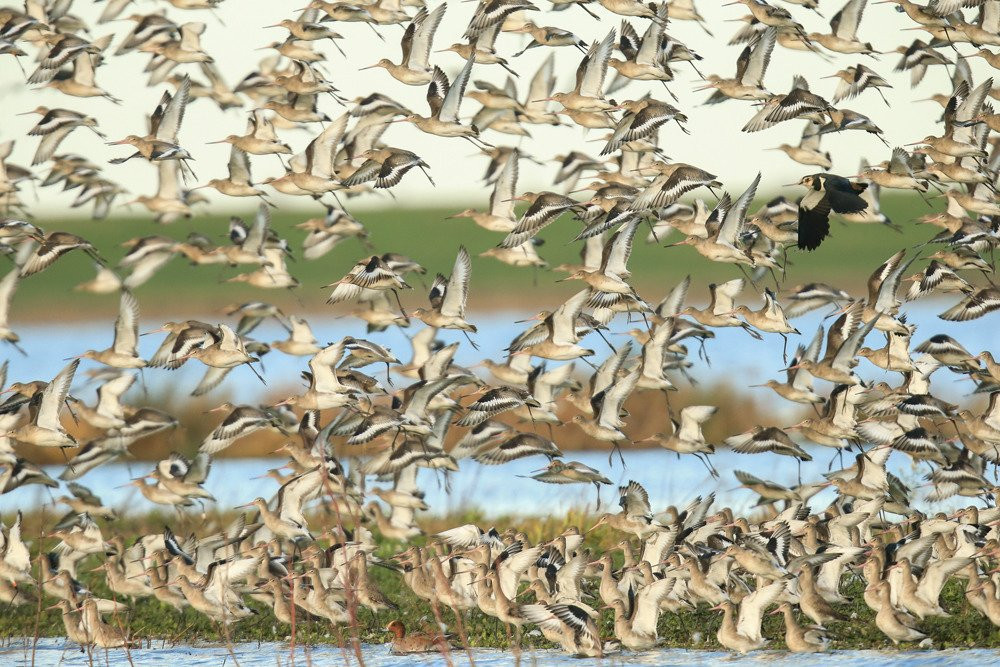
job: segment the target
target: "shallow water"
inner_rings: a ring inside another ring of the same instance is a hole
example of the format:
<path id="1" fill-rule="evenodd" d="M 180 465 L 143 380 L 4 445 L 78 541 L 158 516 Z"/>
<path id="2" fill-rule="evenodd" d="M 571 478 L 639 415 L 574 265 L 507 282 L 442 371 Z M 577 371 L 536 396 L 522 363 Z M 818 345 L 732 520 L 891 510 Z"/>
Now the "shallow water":
<path id="1" fill-rule="evenodd" d="M 474 664 L 489 667 L 507 665 L 571 665 L 583 667 L 594 665 L 629 665 L 688 666 L 721 664 L 734 666 L 772 664 L 793 667 L 831 666 L 850 667 L 902 665 L 924 667 L 964 664 L 989 665 L 1000 664 L 1000 651 L 983 649 L 931 651 L 836 651 L 820 655 L 805 655 L 764 651 L 742 656 L 722 652 L 674 649 L 610 655 L 603 660 L 573 658 L 556 651 L 542 650 L 523 651 L 519 658 L 508 651 L 477 649 L 473 651 Z M 20 665 L 34 664 L 39 665 L 105 665 L 118 667 L 131 664 L 146 667 L 186 665 L 191 666 L 237 664 L 242 666 L 307 665 L 361 665 L 355 654 L 334 646 L 297 647 L 294 662 L 287 643 L 235 644 L 231 651 L 224 646 L 159 646 L 154 642 L 151 648 L 134 649 L 129 652 L 94 650 L 91 656 L 59 639 L 42 639 L 33 652 L 30 643 L 0 649 L 0 663 Z M 393 656 L 386 645 L 362 645 L 363 664 L 373 667 L 403 667 L 409 665 L 448 665 L 442 655 Z M 467 653 L 454 652 L 451 664 L 469 665 Z"/>
<path id="2" fill-rule="evenodd" d="M 788 486 L 798 482 L 799 470 L 793 459 L 742 455 L 723 449 L 711 458 L 721 477 L 713 481 L 698 458 L 677 456 L 662 450 L 631 450 L 624 445 L 625 467 L 616 457 L 609 463 L 607 452 L 570 452 L 566 456 L 596 468 L 617 484 L 636 478 L 648 489 L 654 507 L 688 502 L 695 495 L 717 490 L 720 502 L 743 510 L 756 500 L 755 494 L 736 487 L 731 471 L 739 469 Z M 490 515 L 563 513 L 570 509 L 596 509 L 597 496 L 592 485 L 559 486 L 543 484 L 525 477 L 547 462 L 540 456 L 499 466 L 482 466 L 466 458 L 459 472 L 448 475 L 422 469 L 420 483 L 435 514 L 475 507 Z M 782 363 L 782 340 L 775 335 L 758 342 L 739 329 L 715 329 L 716 337 L 705 343 L 710 365 L 691 350 L 695 378 L 705 382 L 730 380 L 737 388 L 778 376 Z M 64 365 L 64 358 L 89 347 L 101 348 L 109 343 L 112 331 L 106 323 L 74 325 L 76 335 L 69 338 L 61 328 L 38 325 L 21 333 L 32 357 L 12 356 L 8 381 L 51 377 Z M 218 500 L 218 508 L 228 508 L 277 491 L 273 480 L 246 481 L 280 464 L 278 459 L 216 459 L 205 486 Z M 297 391 L 292 383 L 308 360 L 273 352 L 265 357 L 269 387 L 261 386 L 248 369 L 236 368 L 215 396 L 256 403 L 275 396 L 276 387 Z M 131 478 L 151 469 L 152 463 L 131 461 L 101 466 L 79 480 L 112 506 L 140 512 L 154 508 L 133 487 L 117 488 Z M 455 361 L 470 365 L 483 358 L 502 359 L 502 347 L 526 325 L 515 323 L 524 313 L 494 312 L 477 314 L 472 319 L 483 326 L 476 338 L 481 348 L 478 352 L 464 343 Z M 183 395 L 196 384 L 204 369 L 193 361 L 175 372 L 146 368 L 143 378 L 152 397 L 160 390 Z M 915 345 L 934 333 L 955 328 L 935 317 L 947 304 L 931 301 L 914 304 L 907 311 L 911 322 L 921 326 Z M 310 318 L 319 341 L 337 340 L 346 335 L 362 335 L 355 321 L 317 316 Z M 48 489 L 33 485 L 0 497 L 0 513 L 53 500 Z M 806 446 L 816 460 L 802 464 L 802 481 L 817 481 L 830 467 L 833 449 Z M 996 341 L 989 327 L 964 327 L 960 339 L 971 350 L 986 349 Z M 911 485 L 919 485 L 926 468 L 914 467 L 906 456 L 893 455 L 889 468 Z M 944 399 L 956 399 L 972 386 L 967 382 L 953 382 L 947 371 L 940 371 L 934 391 Z M 410 344 L 399 329 L 371 335 L 372 340 L 389 346 L 405 362 Z M 744 389 L 760 393 L 776 424 L 796 406 L 775 396 L 769 389 Z M 808 339 L 824 314 L 817 311 L 794 321 Z M 262 340 L 282 339 L 285 330 L 269 321 L 252 334 Z M 83 400 L 93 401 L 93 387 L 84 387 L 83 366 L 72 393 Z M 583 343 L 596 350 L 595 362 L 604 358 L 609 348 L 593 333 Z M 138 382 L 124 399 L 137 406 L 150 403 Z M 149 357 L 160 342 L 159 335 L 140 338 L 140 353 Z M 882 372 L 864 360 L 857 370 L 864 377 L 882 377 Z M 883 346 L 883 336 L 875 331 L 867 341 L 873 347 Z M 957 499 L 934 506 L 945 510 L 967 504 Z M 447 341 L 460 339 L 460 332 L 441 331 L 441 337 Z M 384 369 L 372 367 L 366 370 L 385 382 Z M 604 487 L 603 502 L 613 501 L 613 489 Z M 827 502 L 833 494 L 827 489 L 815 502 Z M 63 466 L 49 466 L 46 471 L 55 477 Z M 579 374 L 590 373 L 587 365 L 577 363 Z M 790 354 L 799 341 L 793 336 L 788 345 Z M 612 342 L 619 346 L 625 337 L 611 336 Z M 160 325 L 146 321 L 141 331 Z M 200 433 L 175 436 L 201 438 Z M 35 347 L 50 352 L 39 356 Z M 626 328 L 621 319 L 616 330 Z"/>
<path id="3" fill-rule="evenodd" d="M 737 454 L 725 448 L 712 456 L 712 463 L 721 477 L 713 480 L 700 460 L 690 456 L 679 457 L 662 449 L 624 450 L 624 468 L 616 454 L 609 465 L 609 452 L 568 452 L 567 457 L 598 469 L 617 485 L 636 478 L 647 488 L 653 507 L 688 503 L 697 495 L 716 490 L 718 503 L 747 511 L 756 500 L 756 494 L 738 487 L 732 472 L 740 469 L 781 484 L 794 485 L 798 480 L 798 469 L 793 459 Z M 428 469 L 420 469 L 418 481 L 433 514 L 449 514 L 476 508 L 488 516 L 515 515 L 563 515 L 570 509 L 597 510 L 597 495 L 594 485 L 547 485 L 526 477 L 547 462 L 540 456 L 515 461 L 499 466 L 484 466 L 468 458 L 460 461 L 460 471 L 446 474 Z M 224 510 L 249 501 L 258 494 L 267 497 L 277 492 L 278 484 L 271 479 L 251 480 L 282 463 L 279 459 L 249 458 L 215 460 L 204 487 L 218 499 L 214 506 Z M 140 513 L 156 508 L 132 487 L 118 488 L 131 478 L 153 469 L 152 461 L 107 464 L 87 473 L 79 481 L 101 497 L 104 503 L 123 512 Z M 6 513 L 52 501 L 49 489 L 36 485 L 21 488 L 0 497 L 0 512 Z M 816 446 L 808 447 L 815 460 L 801 464 L 803 481 L 818 481 L 837 452 Z M 888 468 L 915 487 L 927 468 L 915 467 L 905 455 L 893 455 Z M 615 488 L 603 486 L 601 493 L 601 510 L 615 510 Z M 970 499 L 958 498 L 933 505 L 936 510 L 947 510 L 968 505 Z M 833 491 L 827 488 L 810 503 L 817 508 L 833 499 Z M 55 478 L 64 466 L 45 466 L 46 471 Z M 915 506 L 925 508 L 918 490 Z M 850 463 L 849 453 L 843 463 Z"/>
<path id="4" fill-rule="evenodd" d="M 783 343 L 781 336 L 768 334 L 759 342 L 737 328 L 715 328 L 715 338 L 707 341 L 705 347 L 709 362 L 699 357 L 696 343 L 688 340 L 693 377 L 703 382 L 730 378 L 739 388 L 780 377 Z M 73 323 L 73 336 L 68 336 L 64 325 L 37 324 L 17 328 L 28 356 L 8 352 L 9 365 L 8 382 L 52 378 L 66 363 L 65 359 L 89 349 L 103 349 L 112 343 L 113 332 L 109 321 Z M 269 386 L 262 385 L 247 368 L 236 368 L 219 387 L 206 397 L 252 403 L 299 390 L 298 373 L 307 369 L 307 359 L 273 351 L 262 358 Z M 475 351 L 458 331 L 439 330 L 439 338 L 447 343 L 462 341 L 455 360 L 457 364 L 472 365 L 487 357 L 501 362 L 509 342 L 529 325 L 515 322 L 535 314 L 509 310 L 472 313 L 468 318 L 480 328 L 474 339 L 480 349 Z M 989 349 L 997 343 L 991 326 L 959 326 L 936 318 L 952 302 L 932 300 L 907 305 L 907 320 L 919 327 L 914 347 L 936 333 L 951 333 L 969 350 Z M 359 320 L 314 314 L 307 317 L 319 342 L 337 341 L 348 335 L 366 338 L 389 348 L 404 362 L 408 361 L 411 347 L 408 339 L 418 328 L 405 331 L 394 328 L 368 335 Z M 184 396 L 196 386 L 206 367 L 191 361 L 177 370 L 145 369 L 142 374 L 146 389 L 154 395 L 163 390 Z M 788 337 L 787 353 L 792 355 L 797 344 L 807 344 L 826 313 L 822 309 L 792 321 L 803 335 Z M 254 339 L 269 342 L 286 338 L 287 332 L 270 319 L 249 335 Z M 598 365 L 610 352 L 608 345 L 592 332 L 580 344 L 596 351 L 591 361 Z M 74 395 L 86 401 L 94 401 L 93 388 L 81 389 L 85 370 L 102 366 L 84 359 L 74 387 Z M 641 319 L 629 325 L 622 316 L 613 322 L 613 333 L 607 337 L 617 347 L 628 339 L 620 332 L 643 325 Z M 139 355 L 149 359 L 163 339 L 162 333 L 140 337 Z M 945 399 L 971 389 L 971 384 L 945 381 L 934 387 Z M 862 377 L 882 377 L 882 371 L 863 360 L 857 371 Z M 143 404 L 142 383 L 136 383 L 124 399 L 132 403 Z M 884 335 L 875 331 L 866 340 L 871 348 L 884 346 Z M 384 367 L 372 366 L 365 370 L 385 383 Z M 163 321 L 142 320 L 140 332 L 160 327 Z M 775 398 L 775 411 L 794 409 L 794 405 Z M 590 368 L 581 360 L 575 363 L 579 374 L 590 374 Z M 756 297 L 748 291 L 742 296 L 745 303 L 756 304 Z M 769 389 L 747 389 L 768 397 Z M 550 369 L 560 362 L 547 362 Z"/>

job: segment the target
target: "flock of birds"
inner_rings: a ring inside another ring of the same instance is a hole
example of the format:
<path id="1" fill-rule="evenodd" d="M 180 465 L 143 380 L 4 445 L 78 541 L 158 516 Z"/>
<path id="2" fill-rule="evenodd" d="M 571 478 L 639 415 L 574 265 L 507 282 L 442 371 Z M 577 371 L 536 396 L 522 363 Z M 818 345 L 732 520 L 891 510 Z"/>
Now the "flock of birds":
<path id="1" fill-rule="evenodd" d="M 974 321 L 1000 308 L 992 257 L 998 238 L 999 118 L 987 98 L 1000 98 L 991 78 L 973 82 L 972 57 L 999 68 L 1000 0 L 889 0 L 928 36 L 896 49 L 915 87 L 930 69 L 946 71 L 951 90 L 938 94 L 943 132 L 897 148 L 887 144 L 873 118 L 836 104 L 846 100 L 883 103 L 878 51 L 858 35 L 866 0 L 834 8 L 828 32 L 808 32 L 798 20 L 820 10 L 815 0 L 738 0 L 748 12 L 729 44 L 743 45 L 732 78 L 698 72 L 700 56 L 673 35 L 688 24 L 710 29 L 691 1 L 550 0 L 550 12 L 527 0 L 424 4 L 421 0 L 314 2 L 277 26 L 288 34 L 255 69 L 230 88 L 199 41 L 206 23 L 180 21 L 194 10 L 212 10 L 220 0 L 167 0 L 174 10 L 131 15 L 128 34 L 92 38 L 127 9 L 129 0 L 107 0 L 95 26 L 72 14 L 73 0 L 27 0 L 23 8 L 0 7 L 0 56 L 23 67 L 27 84 L 75 97 L 117 98 L 96 83 L 106 62 L 142 52 L 155 105 L 146 128 L 109 143 L 132 148 L 105 166 L 59 148 L 78 127 L 108 139 L 99 119 L 62 107 L 37 107 L 39 144 L 30 168 L 11 163 L 12 140 L 0 149 L 0 243 L 12 267 L 0 281 L 0 339 L 22 350 L 8 316 L 17 287 L 76 249 L 94 257 L 98 274 L 78 289 L 117 295 L 120 305 L 110 348 L 83 351 L 50 381 L 4 381 L 0 416 L 0 494 L 37 483 L 69 492 L 56 500 L 69 510 L 45 535 L 55 546 L 32 553 L 22 532 L 22 515 L 0 533 L 0 601 L 14 606 L 54 599 L 69 639 L 84 646 L 129 647 L 129 601 L 149 596 L 177 609 L 192 607 L 223 627 L 256 613 L 246 598 L 262 602 L 282 625 L 308 616 L 355 625 L 359 606 L 378 612 L 395 606 L 368 574 L 373 566 L 392 568 L 436 616 L 447 607 L 459 636 L 469 612 L 491 615 L 517 632 L 531 626 L 567 653 L 586 656 L 656 647 L 658 618 L 706 605 L 723 613 L 719 644 L 740 653 L 764 647 L 761 618 L 769 610 L 784 617 L 786 646 L 792 651 L 826 651 L 826 632 L 858 579 L 879 630 L 895 643 L 926 640 L 919 621 L 946 614 L 940 592 L 951 579 L 963 579 L 968 606 L 1000 626 L 997 484 L 987 467 L 1000 463 L 1000 361 L 940 332 L 914 346 L 903 305 L 938 293 L 956 302 L 939 315 L 948 322 Z M 431 167 L 418 154 L 384 140 L 395 122 L 410 123 L 453 151 L 469 141 L 488 158 L 489 208 L 457 213 L 498 236 L 483 256 L 517 267 L 544 267 L 538 234 L 545 229 L 582 247 L 579 265 L 555 267 L 582 289 L 528 321 L 501 361 L 482 359 L 488 377 L 454 363 L 459 342 L 438 341 L 439 330 L 459 331 L 473 348 L 477 331 L 467 312 L 473 257 L 458 246 L 452 273 L 433 278 L 426 307 L 407 310 L 401 298 L 424 267 L 400 253 L 371 254 L 327 287 L 330 303 L 364 321 L 371 338 L 391 326 L 414 330 L 409 358 L 361 336 L 322 344 L 306 320 L 260 300 L 227 311 L 232 323 L 165 322 L 159 347 L 148 360 L 139 356 L 139 288 L 172 259 L 249 267 L 232 280 L 263 290 L 298 287 L 285 262 L 292 250 L 271 222 L 273 192 L 323 203 L 326 214 L 303 222 L 305 259 L 316 260 L 349 238 L 368 244 L 368 230 L 342 206 L 346 198 L 395 186 L 417 168 L 433 186 Z M 737 481 L 759 497 L 758 508 L 742 517 L 704 493 L 685 507 L 655 512 L 638 481 L 619 488 L 620 511 L 533 544 L 525 533 L 459 526 L 422 540 L 418 513 L 429 509 L 417 479 L 421 468 L 455 472 L 464 458 L 492 466 L 531 456 L 550 460 L 533 477 L 541 483 L 611 485 L 602 471 L 565 458 L 544 427 L 568 421 L 614 451 L 628 441 L 626 399 L 649 390 L 666 395 L 665 430 L 644 442 L 700 460 L 710 472 L 716 447 L 773 458 L 774 465 L 802 464 L 823 447 L 851 464 L 790 488 L 739 470 Z M 203 486 L 218 453 L 263 428 L 289 435 L 276 495 L 255 498 L 229 526 L 202 525 L 200 534 L 120 534 L 115 512 L 78 480 L 179 421 L 159 408 L 132 404 L 126 396 L 143 368 L 206 367 L 193 396 L 212 393 L 234 369 L 259 374 L 260 357 L 272 350 L 309 359 L 302 390 L 270 406 L 220 404 L 223 419 L 192 456 L 176 452 L 130 483 L 150 502 L 184 512 L 215 500 Z M 712 172 L 666 157 L 660 139 L 688 129 L 675 89 L 675 69 L 689 67 L 747 133 L 797 121 L 803 140 L 777 148 L 800 165 L 829 171 L 833 158 L 819 146 L 846 132 L 866 131 L 885 160 L 846 177 L 823 171 L 802 177 L 801 188 L 751 211 L 762 177 L 733 197 Z M 701 429 L 720 407 L 692 404 L 674 413 L 669 392 L 696 364 L 688 345 L 704 346 L 719 327 L 740 327 L 751 336 L 799 336 L 793 319 L 825 307 L 834 319 L 785 356 L 786 379 L 765 382 L 781 399 L 816 408 L 816 416 L 785 428 L 764 425 L 713 444 Z M 184 242 L 155 234 L 126 241 L 127 255 L 113 268 L 85 237 L 36 225 L 22 194 L 27 185 L 67 190 L 102 219 L 125 189 L 115 182 L 116 166 L 131 160 L 155 166 L 157 193 L 136 198 L 162 224 L 193 216 L 207 187 L 222 196 L 260 199 L 253 220 L 232 219 L 226 245 L 194 232 Z M 861 297 L 819 282 L 780 290 L 788 252 L 817 250 L 830 231 L 830 219 L 897 226 L 878 207 L 880 188 L 943 195 L 948 208 L 922 220 L 942 230 L 924 245 L 895 252 L 873 272 Z M 416 113 L 381 91 L 347 101 L 328 78 L 327 44 L 339 50 L 337 25 L 402 26 L 402 59 L 374 63 L 401 86 L 426 87 L 429 115 Z M 654 304 L 638 294 L 627 265 L 639 231 L 653 244 L 677 234 L 708 261 L 735 264 L 744 276 L 710 286 L 707 308 L 690 306 L 688 278 Z M 520 147 L 531 125 L 567 125 L 600 132 L 600 153 L 566 152 L 549 191 L 519 191 L 519 163 L 535 159 Z M 226 109 L 251 109 L 243 134 L 229 134 L 228 177 L 201 181 L 193 170 L 198 150 L 180 139 L 193 101 Z M 825 61 L 839 53 L 865 60 L 830 75 L 839 81 L 829 101 L 797 75 L 787 93 L 771 93 L 764 81 L 775 49 Z M 451 78 L 430 59 L 444 13 L 469 14 L 466 33 L 447 49 L 465 62 Z M 409 633 L 398 620 L 389 626 L 396 652 L 451 651 L 451 638 L 440 632 Z M 74 450 L 58 480 L 21 455 L 23 445 Z M 566 11 L 593 15 L 593 42 L 542 21 Z M 912 488 L 885 468 L 894 454 L 926 467 L 926 489 Z M 585 536 L 599 526 L 622 536 L 623 563 L 592 549 Z M 548 52 L 524 95 L 518 91 L 517 57 L 530 49 Z M 975 387 L 964 407 L 932 394 L 934 375 Z M 583 346 L 625 320 L 633 339 L 605 353 Z M 70 395 L 82 359 L 93 361 L 96 403 Z M 77 576 L 94 559 L 115 599 L 98 597 Z M 285 175 L 254 183 L 250 161 L 277 155 Z M 251 336 L 268 319 L 281 323 L 289 337 L 268 344 Z M 563 65 L 577 64 L 575 87 L 556 91 L 556 53 Z M 948 515 L 916 508 L 956 498 L 972 504 Z M 304 129 L 314 138 L 297 154 L 281 136 Z M 67 428 L 70 418 L 100 434 L 81 443 Z M 763 294 L 761 308 L 737 304 L 748 285 Z M 827 507 L 810 508 L 810 498 L 830 486 L 837 492 Z M 145 94 L 143 87 L 104 81 L 115 94 Z M 391 560 L 375 554 L 384 542 L 405 543 Z M 861 362 L 885 372 L 880 382 L 858 376 Z M 613 613 L 613 637 L 601 636 L 601 610 Z M 489 71 L 508 76 L 503 86 L 474 78 Z M 884 335 L 883 348 L 864 347 L 870 335 Z M 342 466 L 334 447 L 358 453 Z M 469 120 L 468 97 L 481 105 Z"/>

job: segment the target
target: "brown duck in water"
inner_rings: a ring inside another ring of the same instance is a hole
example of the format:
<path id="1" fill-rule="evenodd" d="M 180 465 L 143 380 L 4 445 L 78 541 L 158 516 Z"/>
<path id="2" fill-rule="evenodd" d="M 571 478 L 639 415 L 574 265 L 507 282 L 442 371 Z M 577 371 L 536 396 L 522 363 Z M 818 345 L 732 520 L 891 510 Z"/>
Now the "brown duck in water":
<path id="1" fill-rule="evenodd" d="M 404 624 L 399 620 L 392 620 L 385 629 L 393 634 L 391 653 L 396 654 L 404 654 L 423 653 L 447 651 L 450 647 L 447 637 L 441 633 L 431 634 L 419 632 L 407 634 Z"/>

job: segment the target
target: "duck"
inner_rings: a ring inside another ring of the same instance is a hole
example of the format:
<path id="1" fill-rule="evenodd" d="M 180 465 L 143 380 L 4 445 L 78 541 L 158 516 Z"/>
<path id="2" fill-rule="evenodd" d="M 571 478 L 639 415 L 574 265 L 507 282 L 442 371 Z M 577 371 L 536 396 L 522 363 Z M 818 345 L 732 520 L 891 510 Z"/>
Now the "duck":
<path id="1" fill-rule="evenodd" d="M 439 652 L 447 652 L 449 645 L 447 636 L 442 634 L 432 634 L 420 632 L 407 634 L 406 628 L 403 622 L 397 619 L 392 621 L 386 626 L 385 630 L 393 635 L 391 642 L 391 653 L 397 655 Z"/>

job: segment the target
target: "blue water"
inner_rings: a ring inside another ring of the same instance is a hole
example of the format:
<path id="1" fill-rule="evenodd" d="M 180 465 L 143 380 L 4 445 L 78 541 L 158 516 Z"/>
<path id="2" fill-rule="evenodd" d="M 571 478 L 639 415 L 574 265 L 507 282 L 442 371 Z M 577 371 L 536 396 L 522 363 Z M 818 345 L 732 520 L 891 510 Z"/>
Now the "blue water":
<path id="1" fill-rule="evenodd" d="M 714 480 L 698 460 L 690 456 L 680 457 L 661 449 L 624 450 L 625 467 L 615 455 L 610 465 L 607 452 L 568 452 L 567 459 L 578 460 L 601 471 L 616 485 L 635 479 L 647 488 L 654 511 L 671 504 L 685 505 L 697 495 L 716 490 L 718 503 L 748 512 L 758 499 L 755 493 L 738 487 L 732 471 L 739 469 L 780 484 L 795 485 L 799 475 L 795 461 L 774 456 L 745 455 L 722 449 L 711 458 L 721 477 Z M 447 514 L 475 508 L 487 516 L 520 515 L 563 515 L 570 510 L 597 511 L 597 495 L 593 485 L 549 485 L 526 477 L 547 462 L 544 457 L 533 457 L 498 466 L 485 466 L 468 459 L 461 460 L 459 472 L 447 473 L 422 468 L 418 480 L 433 514 Z M 216 497 L 217 503 L 206 506 L 227 509 L 248 502 L 255 496 L 277 493 L 278 485 L 273 479 L 247 481 L 283 463 L 279 458 L 216 459 L 204 487 Z M 144 512 L 156 507 L 144 499 L 134 487 L 118 488 L 131 478 L 152 470 L 153 462 L 112 463 L 94 469 L 79 479 L 108 505 L 124 512 Z M 26 486 L 0 497 L 0 512 L 6 513 L 52 501 L 57 492 L 40 486 Z M 834 450 L 812 446 L 813 462 L 802 463 L 802 481 L 817 481 L 828 469 Z M 927 468 L 914 467 L 903 453 L 893 453 L 888 467 L 912 486 L 918 485 Z M 601 492 L 601 511 L 618 509 L 616 489 L 604 486 Z M 933 505 L 933 509 L 946 511 L 969 504 L 971 500 L 955 498 Z M 833 491 L 827 488 L 809 503 L 814 508 L 822 507 L 833 499 Z M 920 501 L 922 489 L 917 491 L 915 507 L 927 509 L 928 505 Z M 55 477 L 63 466 L 47 466 L 46 471 Z"/>
<path id="2" fill-rule="evenodd" d="M 552 650 L 525 650 L 517 656 L 510 652 L 490 649 L 474 649 L 473 654 L 475 664 L 490 667 L 510 665 L 569 665 L 589 667 L 593 665 L 623 665 L 692 666 L 725 664 L 734 666 L 772 664 L 790 667 L 887 667 L 893 665 L 932 667 L 962 664 L 989 665 L 1000 664 L 1000 652 L 986 649 L 932 651 L 835 651 L 824 654 L 795 654 L 784 652 L 760 651 L 744 656 L 714 651 L 671 649 L 607 655 L 604 660 L 574 658 Z M 33 664 L 40 665 L 106 665 L 113 666 L 172 667 L 179 664 L 194 666 L 235 664 L 258 667 L 294 664 L 287 643 L 238 644 L 231 647 L 166 645 L 156 642 L 150 647 L 111 651 L 95 650 L 89 655 L 59 639 L 42 639 L 33 652 L 30 644 L 17 644 L 0 651 L 0 663 L 20 665 Z M 404 667 L 410 665 L 442 666 L 450 664 L 440 654 L 393 656 L 386 645 L 366 645 L 362 647 L 363 664 L 372 667 Z M 299 647 L 295 651 L 294 665 L 361 665 L 354 653 L 336 646 Z M 451 665 L 468 665 L 469 661 L 467 653 L 455 651 L 451 655 Z"/>
<path id="3" fill-rule="evenodd" d="M 715 328 L 715 338 L 705 342 L 709 363 L 698 357 L 697 343 L 688 339 L 692 375 L 701 382 L 725 378 L 743 386 L 778 377 L 783 366 L 781 336 L 765 334 L 764 341 L 757 341 L 738 328 Z M 8 382 L 51 378 L 66 364 L 65 359 L 90 348 L 103 349 L 111 345 L 113 335 L 112 322 L 83 322 L 72 324 L 73 335 L 67 335 L 66 326 L 35 325 L 15 327 L 29 356 L 23 356 L 6 347 L 10 364 Z M 268 386 L 262 385 L 248 368 L 235 368 L 221 386 L 204 397 L 208 400 L 251 402 L 282 398 L 300 389 L 299 372 L 307 369 L 307 359 L 272 351 L 263 358 Z M 535 313 L 494 312 L 472 314 L 469 318 L 481 330 L 473 337 L 480 349 L 475 351 L 459 332 L 441 330 L 438 337 L 447 343 L 462 341 L 455 362 L 470 366 L 488 357 L 501 362 L 506 346 L 528 325 L 514 322 Z M 985 325 L 1000 316 L 990 315 L 973 325 L 941 321 L 937 317 L 952 301 L 926 301 L 906 306 L 908 321 L 919 326 L 913 346 L 938 333 L 949 333 L 974 353 L 996 344 L 993 327 Z M 358 319 L 315 315 L 307 317 L 320 343 L 336 341 L 348 335 L 364 337 L 390 348 L 404 364 L 410 359 L 410 345 L 405 332 L 396 328 L 368 335 Z M 144 369 L 142 377 L 151 394 L 165 389 L 183 396 L 196 386 L 206 367 L 193 360 L 177 370 Z M 825 312 L 816 311 L 793 321 L 803 335 L 789 337 L 788 353 L 793 354 L 796 344 L 808 344 Z M 968 383 L 956 385 L 946 373 L 939 373 L 934 391 L 953 398 L 972 387 Z M 264 322 L 250 337 L 267 342 L 286 338 L 286 332 L 273 321 Z M 609 339 L 616 347 L 628 339 L 621 332 L 642 325 L 642 320 L 629 324 L 622 316 L 615 320 Z M 597 334 L 590 334 L 580 343 L 597 351 L 592 361 L 599 364 L 610 350 Z M 163 339 L 163 333 L 140 337 L 140 355 L 148 359 Z M 883 372 L 863 359 L 857 370 L 862 377 L 883 377 Z M 141 404 L 143 388 L 138 381 L 125 399 Z M 867 339 L 869 347 L 882 348 L 885 336 L 875 331 Z M 163 322 L 144 319 L 140 324 L 141 333 L 160 327 Z M 102 367 L 86 359 L 81 365 L 77 386 L 82 382 L 86 369 Z M 746 291 L 741 301 L 756 307 L 756 296 Z M 774 398 L 775 409 L 791 409 L 791 404 Z M 95 398 L 91 389 L 81 391 L 78 397 L 91 401 Z M 385 380 L 381 369 L 375 366 L 364 370 Z M 591 372 L 584 362 L 576 362 L 579 374 Z M 424 325 L 418 323 L 407 331 L 411 335 Z M 768 397 L 770 389 L 751 389 L 759 392 Z M 560 362 L 548 362 L 549 369 Z"/>
<path id="4" fill-rule="evenodd" d="M 793 459 L 742 455 L 724 449 L 712 457 L 721 479 L 712 479 L 699 461 L 691 456 L 680 457 L 662 450 L 631 450 L 624 446 L 625 467 L 616 458 L 610 464 L 606 452 L 571 453 L 567 456 L 599 469 L 616 484 L 637 478 L 648 489 L 654 507 L 687 503 L 693 496 L 716 490 L 722 503 L 747 510 L 756 500 L 755 494 L 737 487 L 731 471 L 741 469 L 782 484 L 793 485 L 798 481 L 798 469 Z M 562 513 L 570 509 L 596 509 L 597 498 L 593 485 L 551 486 L 523 477 L 545 464 L 545 458 L 537 457 L 499 466 L 482 466 L 466 458 L 457 474 L 423 470 L 420 481 L 433 512 L 444 513 L 476 506 L 489 515 Z M 739 329 L 715 329 L 717 337 L 705 343 L 711 364 L 697 358 L 697 350 L 690 351 L 698 380 L 730 380 L 739 387 L 777 376 L 783 364 L 781 337 L 771 335 L 758 342 Z M 73 337 L 53 327 L 40 326 L 21 331 L 31 357 L 11 356 L 8 381 L 51 377 L 62 367 L 64 358 L 90 347 L 103 348 L 110 342 L 111 330 L 107 324 L 79 324 Z M 243 402 L 271 400 L 296 390 L 293 382 L 299 371 L 306 368 L 306 359 L 274 352 L 264 357 L 270 386 L 263 387 L 248 369 L 237 368 L 215 395 L 219 401 L 228 398 Z M 251 494 L 245 481 L 281 464 L 277 459 L 220 459 L 215 461 L 205 487 L 218 499 L 217 507 L 224 509 L 249 501 L 259 491 L 277 490 L 274 480 L 262 480 Z M 79 480 L 112 506 L 140 512 L 153 507 L 132 487 L 118 488 L 132 477 L 151 470 L 150 462 L 125 461 L 97 468 Z M 514 322 L 524 314 L 493 313 L 470 318 L 481 325 L 478 353 L 467 344 L 460 347 L 457 362 L 471 365 L 486 356 L 501 359 L 503 346 L 525 326 Z M 921 328 L 914 345 L 937 332 L 950 332 L 972 351 L 987 349 L 995 340 L 989 326 L 959 326 L 936 319 L 942 303 L 921 303 L 908 308 L 910 320 Z M 191 361 L 176 372 L 148 368 L 143 375 L 150 396 L 161 390 L 182 395 L 196 384 L 205 367 Z M 360 335 L 356 321 L 316 316 L 310 320 L 318 341 L 337 340 L 346 335 Z M 48 490 L 34 485 L 0 497 L 0 511 L 6 512 L 53 500 Z M 830 468 L 834 450 L 813 446 L 814 461 L 802 465 L 802 480 L 815 481 Z M 943 369 L 935 375 L 935 394 L 955 400 L 971 387 L 970 383 L 953 381 L 956 376 Z M 927 469 L 914 466 L 906 456 L 894 452 L 889 467 L 905 481 L 916 487 Z M 399 329 L 371 335 L 375 341 L 389 346 L 404 363 L 408 360 L 409 342 Z M 758 392 L 777 419 L 797 408 L 765 389 L 745 389 Z M 806 338 L 811 336 L 824 314 L 816 312 L 794 321 Z M 282 338 L 285 330 L 269 321 L 253 334 L 262 341 Z M 82 387 L 86 375 L 80 372 L 73 393 L 83 400 L 94 401 L 93 387 Z M 141 354 L 149 356 L 162 339 L 158 335 L 141 337 Z M 143 389 L 137 382 L 125 399 L 135 405 L 147 404 Z M 886 375 L 863 359 L 857 370 L 870 378 Z M 598 351 L 598 361 L 608 349 L 593 333 L 584 343 Z M 882 347 L 883 335 L 875 331 L 868 339 L 870 347 Z M 601 498 L 605 506 L 614 502 L 614 489 L 605 488 Z M 816 508 L 833 496 L 828 489 L 811 503 Z M 934 506 L 940 510 L 966 504 L 956 499 Z M 447 341 L 460 339 L 461 333 L 442 331 L 440 336 Z M 143 330 L 156 328 L 161 322 L 143 322 Z M 63 468 L 53 465 L 47 472 L 56 476 Z M 373 367 L 365 370 L 384 378 L 384 373 Z M 581 374 L 591 371 L 584 364 L 578 364 Z M 397 386 L 407 381 L 396 377 Z M 49 345 L 51 353 L 40 354 Z M 797 343 L 793 335 L 789 348 Z"/>

